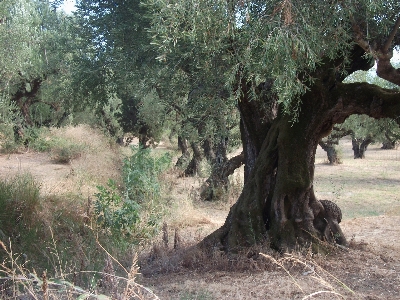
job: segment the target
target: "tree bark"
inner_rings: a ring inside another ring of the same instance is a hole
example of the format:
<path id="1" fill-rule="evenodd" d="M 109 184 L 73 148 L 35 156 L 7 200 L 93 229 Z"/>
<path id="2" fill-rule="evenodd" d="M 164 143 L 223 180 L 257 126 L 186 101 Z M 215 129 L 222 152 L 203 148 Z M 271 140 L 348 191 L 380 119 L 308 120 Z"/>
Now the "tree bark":
<path id="1" fill-rule="evenodd" d="M 329 143 L 330 142 L 325 142 L 321 140 L 319 143 L 319 144 L 323 150 L 327 153 L 327 157 L 330 165 L 336 165 L 341 163 L 336 150 L 335 144 Z"/>
<path id="2" fill-rule="evenodd" d="M 256 90 L 260 101 L 252 101 L 249 93 L 250 89 L 250 85 L 243 78 L 241 84 L 242 95 L 238 104 L 238 108 L 241 116 L 240 127 L 241 136 L 243 148 L 245 169 L 244 167 L 244 183 L 246 183 L 255 165 L 255 162 L 261 149 L 262 144 L 265 139 L 272 122 L 277 117 L 277 98 L 271 93 L 272 81 L 268 81 L 259 85 Z"/>
<path id="3" fill-rule="evenodd" d="M 382 143 L 382 145 L 381 149 L 389 149 L 387 150 L 393 149 L 397 149 L 397 145 L 396 144 L 397 140 L 396 139 L 391 137 L 388 132 L 385 132 L 385 136 L 386 140 Z"/>
<path id="4" fill-rule="evenodd" d="M 329 164 L 334 165 L 340 164 L 341 162 L 336 150 L 336 145 L 338 145 L 341 138 L 348 135 L 352 134 L 352 132 L 353 131 L 340 128 L 334 126 L 332 132 L 326 137 L 320 140 L 319 144 L 323 150 L 327 152 L 327 156 L 328 158 Z"/>
<path id="5" fill-rule="evenodd" d="M 31 118 L 30 111 L 31 106 L 40 101 L 36 97 L 39 91 L 44 79 L 42 78 L 37 78 L 28 83 L 31 85 L 30 91 L 26 90 L 26 82 L 21 82 L 21 83 L 16 93 L 11 97 L 12 101 L 16 103 L 20 110 L 22 116 L 23 116 L 25 123 L 29 126 L 33 126 L 34 124 Z"/>

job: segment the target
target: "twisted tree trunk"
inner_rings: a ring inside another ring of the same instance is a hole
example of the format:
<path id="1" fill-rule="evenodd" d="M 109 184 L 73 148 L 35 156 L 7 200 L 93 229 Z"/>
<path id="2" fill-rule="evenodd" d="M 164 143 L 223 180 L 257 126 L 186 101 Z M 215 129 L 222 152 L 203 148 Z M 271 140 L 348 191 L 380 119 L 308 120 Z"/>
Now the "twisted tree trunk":
<path id="1" fill-rule="evenodd" d="M 200 195 L 201 199 L 206 201 L 217 200 L 221 198 L 228 191 L 229 185 L 229 176 L 233 174 L 235 170 L 243 164 L 244 160 L 244 154 L 243 152 L 236 156 L 235 156 L 228 160 L 220 163 L 216 163 L 213 167 L 211 175 L 209 177 L 202 186 L 200 190 Z"/>
<path id="2" fill-rule="evenodd" d="M 314 164 L 316 148 L 320 139 L 330 133 L 334 124 L 341 123 L 352 114 L 366 114 L 374 118 L 393 117 L 400 115 L 400 92 L 382 89 L 376 86 L 365 83 L 343 84 L 336 70 L 341 61 L 328 61 L 314 74 L 315 82 L 308 92 L 301 97 L 300 113 L 296 122 L 292 122 L 292 118 L 281 111 L 276 118 L 272 119 L 263 126 L 247 126 L 254 124 L 263 124 L 266 116 L 243 113 L 253 104 L 243 101 L 239 106 L 245 130 L 244 148 L 255 149 L 258 154 L 254 164 L 249 158 L 254 157 L 245 153 L 245 163 L 250 163 L 251 167 L 241 195 L 236 203 L 232 206 L 224 225 L 201 242 L 200 246 L 206 249 L 218 247 L 226 251 L 237 251 L 241 248 L 261 242 L 268 241 L 273 248 L 281 250 L 292 249 L 299 245 L 308 245 L 311 241 L 315 251 L 321 244 L 317 242 L 327 238 L 326 227 L 320 224 L 329 224 L 333 234 L 340 237 L 327 241 L 347 244 L 334 213 L 324 213 L 325 207 L 315 196 L 313 187 L 314 173 Z M 368 62 L 363 59 L 363 51 L 355 51 L 352 65 L 349 68 L 350 73 L 361 66 L 369 67 Z M 260 136 L 265 136 L 259 149 L 258 145 Z M 264 132 L 257 132 L 257 128 L 263 128 Z"/>
<path id="3" fill-rule="evenodd" d="M 329 163 L 329 164 L 334 165 L 340 164 L 341 163 L 340 159 L 336 150 L 336 145 L 340 144 L 339 143 L 339 140 L 345 136 L 352 134 L 352 130 L 346 130 L 341 128 L 335 127 L 333 127 L 333 129 L 331 133 L 320 141 L 319 144 L 324 151 L 326 151 Z"/>
<path id="4" fill-rule="evenodd" d="M 327 153 L 327 157 L 330 165 L 336 165 L 341 163 L 336 150 L 335 144 L 329 143 L 330 142 L 325 142 L 321 140 L 319 143 L 319 144 L 323 150 Z"/>

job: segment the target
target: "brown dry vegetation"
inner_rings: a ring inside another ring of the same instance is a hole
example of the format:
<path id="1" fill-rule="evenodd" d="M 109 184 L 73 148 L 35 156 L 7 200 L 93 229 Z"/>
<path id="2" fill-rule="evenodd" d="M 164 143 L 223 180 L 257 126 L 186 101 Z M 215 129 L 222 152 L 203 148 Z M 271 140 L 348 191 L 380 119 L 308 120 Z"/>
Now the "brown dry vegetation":
<path id="1" fill-rule="evenodd" d="M 171 170 L 163 175 L 163 200 L 170 213 L 165 217 L 165 230 L 148 246 L 138 249 L 141 268 L 137 281 L 152 290 L 161 299 L 312 299 L 367 299 L 400 299 L 400 197 L 399 193 L 400 171 L 400 153 L 396 150 L 381 150 L 378 145 L 369 147 L 364 160 L 353 160 L 350 140 L 343 140 L 341 144 L 343 165 L 327 166 L 325 152 L 318 148 L 316 159 L 315 188 L 318 198 L 332 200 L 342 208 L 344 220 L 340 223 L 351 244 L 349 251 L 334 248 L 328 256 L 313 254 L 307 249 L 299 249 L 298 253 L 280 254 L 269 250 L 267 245 L 249 250 L 244 253 L 227 256 L 215 250 L 208 256 L 192 247 L 205 236 L 222 225 L 231 205 L 241 191 L 242 169 L 232 176 L 233 190 L 221 203 L 204 203 L 199 200 L 198 189 L 205 178 L 180 178 L 177 171 Z M 121 154 L 96 132 L 83 126 L 53 132 L 75 139 L 80 139 L 88 145 L 83 154 L 66 165 L 54 164 L 48 154 L 30 152 L 0 156 L 0 173 L 3 178 L 22 171 L 30 171 L 42 184 L 42 194 L 78 194 L 87 198 L 96 191 L 95 186 L 106 182 L 108 178 L 118 179 L 121 163 Z M 268 256 L 259 255 L 260 251 Z"/>

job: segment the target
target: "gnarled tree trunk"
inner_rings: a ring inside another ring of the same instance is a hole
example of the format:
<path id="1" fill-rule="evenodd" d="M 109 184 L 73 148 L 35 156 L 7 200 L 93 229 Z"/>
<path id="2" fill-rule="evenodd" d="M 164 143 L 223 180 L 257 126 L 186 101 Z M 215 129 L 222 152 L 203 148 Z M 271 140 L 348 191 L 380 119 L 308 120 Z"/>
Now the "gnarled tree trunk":
<path id="1" fill-rule="evenodd" d="M 381 150 L 382 149 L 388 150 L 393 149 L 397 149 L 397 145 L 396 144 L 397 140 L 395 138 L 391 138 L 387 131 L 385 134 L 385 137 L 386 139 L 382 144 Z"/>
<path id="2" fill-rule="evenodd" d="M 199 245 L 208 249 L 218 247 L 226 251 L 234 251 L 266 240 L 276 249 L 285 250 L 314 241 L 313 248 L 318 247 L 318 241 L 327 237 L 326 228 L 329 225 L 333 235 L 340 238 L 328 240 L 346 245 L 346 240 L 338 224 L 340 220 L 334 219 L 335 211 L 327 212 L 322 202 L 316 199 L 313 188 L 315 155 L 317 145 L 321 138 L 329 134 L 334 124 L 341 123 L 352 114 L 366 114 L 375 118 L 392 117 L 400 114 L 400 92 L 385 90 L 373 85 L 362 83 L 343 84 L 338 73 L 335 72 L 340 61 L 329 61 L 313 74 L 316 79 L 314 84 L 307 93 L 303 95 L 298 120 L 293 123 L 291 117 L 279 112 L 278 116 L 259 128 L 263 128 L 264 132 L 257 132 L 257 127 L 246 124 L 262 124 L 266 116 L 242 113 L 253 104 L 242 101 L 239 105 L 243 122 L 247 131 L 244 135 L 244 149 L 250 144 L 249 148 L 258 151 L 257 157 L 250 170 L 241 195 L 236 203 L 232 206 L 224 225 L 202 241 Z M 364 51 L 355 50 L 353 63 L 349 68 L 350 73 L 356 69 L 369 66 L 362 56 Z M 265 136 L 260 149 L 257 146 L 259 136 Z M 245 158 L 245 163 L 252 162 Z"/>
<path id="3" fill-rule="evenodd" d="M 243 152 L 236 156 L 235 156 L 228 160 L 223 161 L 219 163 L 214 164 L 212 170 L 211 174 L 202 186 L 200 190 L 200 195 L 201 199 L 208 201 L 217 200 L 227 192 L 229 187 L 229 176 L 233 174 L 235 170 L 243 164 L 244 160 L 244 154 Z"/>
<path id="4" fill-rule="evenodd" d="M 336 145 L 340 144 L 339 143 L 339 140 L 345 136 L 348 135 L 352 134 L 352 131 L 336 127 L 333 127 L 333 129 L 331 133 L 320 141 L 319 144 L 323 150 L 327 153 L 329 164 L 334 165 L 340 164 L 341 162 L 336 149 Z"/>
<path id="5" fill-rule="evenodd" d="M 319 144 L 323 150 L 327 153 L 327 157 L 330 165 L 336 165 L 341 163 L 336 150 L 335 144 L 329 143 L 330 142 L 325 142 L 321 140 L 319 143 Z"/>

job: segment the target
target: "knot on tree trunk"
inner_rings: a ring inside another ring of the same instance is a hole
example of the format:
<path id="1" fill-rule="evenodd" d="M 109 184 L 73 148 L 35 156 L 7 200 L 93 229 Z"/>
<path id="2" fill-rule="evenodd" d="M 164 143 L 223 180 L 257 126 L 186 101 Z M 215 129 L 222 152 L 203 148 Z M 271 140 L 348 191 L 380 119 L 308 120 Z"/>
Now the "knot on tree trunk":
<path id="1" fill-rule="evenodd" d="M 314 217 L 314 226 L 318 231 L 321 235 L 322 239 L 330 243 L 336 243 L 340 245 L 347 246 L 347 242 L 343 233 L 339 225 L 342 218 L 342 214 L 341 210 L 338 205 L 331 201 L 327 200 L 320 200 L 321 205 L 322 203 L 323 209 Z"/>

